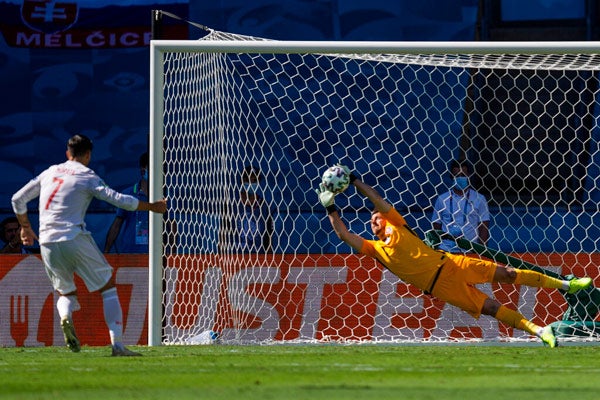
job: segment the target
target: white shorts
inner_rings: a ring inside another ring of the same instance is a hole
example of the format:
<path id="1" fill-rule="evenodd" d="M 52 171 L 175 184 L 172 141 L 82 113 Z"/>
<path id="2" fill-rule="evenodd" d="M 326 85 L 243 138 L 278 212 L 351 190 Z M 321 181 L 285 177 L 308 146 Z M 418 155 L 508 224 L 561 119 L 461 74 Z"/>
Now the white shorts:
<path id="1" fill-rule="evenodd" d="M 77 289 L 74 280 L 74 272 L 84 281 L 87 288 L 90 292 L 96 291 L 105 286 L 112 276 L 113 270 L 96 244 L 90 234 L 79 234 L 75 239 L 66 241 L 42 244 L 40 247 L 42 259 L 44 262 L 45 268 L 55 290 L 62 294 L 72 293 Z"/>

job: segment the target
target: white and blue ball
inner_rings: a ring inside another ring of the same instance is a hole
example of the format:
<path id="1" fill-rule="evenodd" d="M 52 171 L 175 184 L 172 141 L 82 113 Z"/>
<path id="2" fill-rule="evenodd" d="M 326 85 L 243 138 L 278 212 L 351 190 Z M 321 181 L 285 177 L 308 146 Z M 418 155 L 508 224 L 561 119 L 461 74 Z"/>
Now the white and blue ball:
<path id="1" fill-rule="evenodd" d="M 337 194 L 342 192 L 348 188 L 350 181 L 350 177 L 342 167 L 336 165 L 329 168 L 325 171 L 322 177 L 322 182 L 325 188 L 332 193 Z"/>

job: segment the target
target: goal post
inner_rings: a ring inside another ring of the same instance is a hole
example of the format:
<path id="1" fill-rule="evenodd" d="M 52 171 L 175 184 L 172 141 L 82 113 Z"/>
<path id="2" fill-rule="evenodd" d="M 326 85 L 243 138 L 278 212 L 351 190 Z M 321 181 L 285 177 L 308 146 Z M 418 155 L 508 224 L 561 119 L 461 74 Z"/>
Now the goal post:
<path id="1" fill-rule="evenodd" d="M 150 198 L 167 197 L 178 237 L 174 245 L 163 246 L 163 225 L 160 218 L 151 219 L 148 341 L 150 345 L 212 343 L 217 335 L 222 343 L 265 343 L 341 341 L 532 340 L 528 335 L 508 328 L 485 316 L 478 320 L 405 284 L 374 262 L 355 253 L 335 236 L 314 191 L 325 168 L 338 162 L 348 165 L 382 193 L 397 208 L 422 239 L 431 228 L 431 213 L 436 196 L 450 189 L 448 166 L 452 159 L 467 158 L 474 168 L 471 184 L 487 198 L 492 216 L 489 246 L 558 274 L 597 275 L 600 230 L 596 171 L 600 156 L 598 58 L 599 42 L 330 42 L 274 41 L 214 31 L 198 41 L 151 41 L 150 153 L 151 169 Z M 482 285 L 482 289 L 541 325 L 560 322 L 574 306 L 560 292 L 506 285 Z M 335 198 L 343 218 L 353 232 L 369 238 L 369 202 L 350 189 Z M 593 340 L 597 309 L 583 304 L 577 316 L 583 327 L 565 340 Z M 262 201 L 246 203 L 249 191 L 258 193 Z"/>

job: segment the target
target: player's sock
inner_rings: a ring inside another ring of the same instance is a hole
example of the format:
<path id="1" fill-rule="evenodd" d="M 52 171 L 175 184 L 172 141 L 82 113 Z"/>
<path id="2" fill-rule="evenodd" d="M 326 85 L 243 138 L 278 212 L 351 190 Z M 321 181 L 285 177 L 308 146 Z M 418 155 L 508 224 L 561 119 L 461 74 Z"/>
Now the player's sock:
<path id="1" fill-rule="evenodd" d="M 506 324 L 507 325 L 526 332 L 532 334 L 530 335 L 538 336 L 540 331 L 542 328 L 526 319 L 522 314 L 505 306 L 501 305 L 496 315 L 496 319 Z"/>
<path id="2" fill-rule="evenodd" d="M 121 344 L 122 340 L 123 327 L 122 316 L 122 310 L 116 288 L 112 288 L 102 292 L 104 313 L 106 323 L 108 327 L 112 345 Z"/>
<path id="3" fill-rule="evenodd" d="M 56 306 L 61 320 L 65 318 L 70 318 L 73 312 L 79 310 L 80 308 L 76 295 L 71 295 L 67 296 L 61 295 L 57 301 Z"/>
<path id="4" fill-rule="evenodd" d="M 533 287 L 539 287 L 559 289 L 565 289 L 565 283 L 568 290 L 568 281 L 563 281 L 535 271 L 528 270 L 524 270 L 516 269 L 516 274 L 515 284 L 523 285 Z"/>

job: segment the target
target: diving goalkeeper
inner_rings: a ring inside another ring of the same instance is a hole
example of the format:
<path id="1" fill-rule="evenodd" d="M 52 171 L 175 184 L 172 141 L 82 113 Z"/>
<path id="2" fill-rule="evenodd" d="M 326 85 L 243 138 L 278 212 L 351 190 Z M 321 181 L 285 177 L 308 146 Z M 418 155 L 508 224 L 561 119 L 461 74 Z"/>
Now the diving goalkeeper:
<path id="1" fill-rule="evenodd" d="M 589 287 L 593 281 L 589 277 L 573 279 L 569 281 L 557 279 L 531 270 L 519 270 L 477 258 L 435 250 L 425 244 L 408 226 L 404 218 L 373 188 L 359 179 L 346 168 L 342 166 L 350 177 L 350 184 L 354 185 L 358 191 L 372 202 L 374 210 L 371 216 L 371 229 L 378 240 L 368 240 L 349 231 L 339 214 L 334 204 L 335 193 L 328 191 L 322 183 L 317 191 L 321 204 L 326 208 L 331 225 L 339 238 L 359 252 L 373 257 L 402 280 L 439 299 L 460 308 L 476 318 L 482 314 L 489 315 L 509 326 L 522 330 L 540 338 L 544 344 L 552 348 L 557 347 L 557 340 L 550 326 L 541 327 L 526 319 L 522 314 L 501 304 L 475 287 L 476 284 L 495 282 L 558 289 L 573 293 Z"/>

